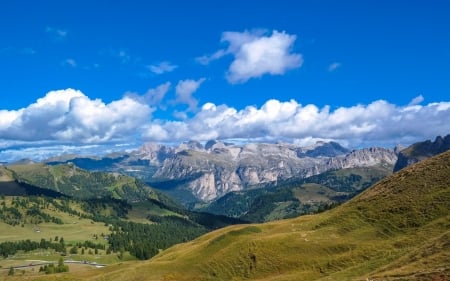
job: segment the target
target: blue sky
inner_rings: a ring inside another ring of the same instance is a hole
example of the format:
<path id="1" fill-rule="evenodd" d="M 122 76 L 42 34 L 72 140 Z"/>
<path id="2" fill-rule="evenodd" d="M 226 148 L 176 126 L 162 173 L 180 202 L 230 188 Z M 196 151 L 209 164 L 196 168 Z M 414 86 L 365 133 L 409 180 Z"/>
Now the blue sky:
<path id="1" fill-rule="evenodd" d="M 253 141 L 284 141 L 305 144 L 321 139 L 338 141 L 350 147 L 373 145 L 393 146 L 398 143 L 408 144 L 412 142 L 450 133 L 450 1 L 443 1 L 135 1 L 10 1 L 3 1 L 0 11 L 0 161 L 7 161 L 24 156 L 37 158 L 61 152 L 106 151 L 122 147 L 135 147 L 146 141 L 173 143 L 194 139 L 203 141 L 211 138 Z"/>

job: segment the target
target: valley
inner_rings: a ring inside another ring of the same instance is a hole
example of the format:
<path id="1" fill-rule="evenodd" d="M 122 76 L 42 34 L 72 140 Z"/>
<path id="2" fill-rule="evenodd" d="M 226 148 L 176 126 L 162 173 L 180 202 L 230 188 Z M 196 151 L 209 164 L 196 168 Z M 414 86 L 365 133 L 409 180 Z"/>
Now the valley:
<path id="1" fill-rule="evenodd" d="M 213 231 L 189 242 L 178 244 L 160 253 L 150 260 L 142 263 L 128 262 L 112 264 L 106 268 L 52 275 L 27 277 L 39 280 L 221 280 L 366 280 L 447 280 L 450 276 L 449 260 L 450 212 L 450 152 L 446 152 L 406 168 L 382 180 L 347 202 L 331 210 L 318 214 L 260 224 L 230 226 Z"/>
<path id="2" fill-rule="evenodd" d="M 169 246 L 190 240 L 211 230 L 231 224 L 241 223 L 239 220 L 202 213 L 195 213 L 187 210 L 170 198 L 135 179 L 127 176 L 82 170 L 72 164 L 50 166 L 42 164 L 0 166 L 1 179 L 0 186 L 0 254 L 4 260 L 1 265 L 19 266 L 30 260 L 51 261 L 55 263 L 61 256 L 72 262 L 81 262 L 86 267 L 93 263 L 108 264 L 131 260 L 148 259 Z"/>
<path id="3" fill-rule="evenodd" d="M 81 169 L 72 163 L 37 163 L 0 166 L 0 253 L 3 257 L 2 271 L 5 275 L 15 272 L 8 279 L 41 279 L 44 265 L 67 262 L 69 273 L 45 275 L 45 280 L 128 280 L 132 271 L 133 278 L 141 280 L 316 280 L 324 278 L 340 280 L 372 278 L 376 280 L 387 276 L 421 280 L 419 275 L 443 277 L 450 275 L 446 264 L 450 258 L 446 255 L 449 221 L 450 152 L 431 157 L 438 152 L 429 154 L 422 161 L 392 174 L 393 165 L 384 161 L 374 165 L 331 170 L 308 177 L 293 177 L 278 181 L 276 185 L 263 183 L 241 191 L 230 192 L 214 201 L 194 203 L 189 210 L 160 191 L 149 186 L 140 180 L 116 172 L 108 173 Z M 365 159 L 366 163 L 379 162 Z M 149 260 L 143 264 L 137 260 Z"/>

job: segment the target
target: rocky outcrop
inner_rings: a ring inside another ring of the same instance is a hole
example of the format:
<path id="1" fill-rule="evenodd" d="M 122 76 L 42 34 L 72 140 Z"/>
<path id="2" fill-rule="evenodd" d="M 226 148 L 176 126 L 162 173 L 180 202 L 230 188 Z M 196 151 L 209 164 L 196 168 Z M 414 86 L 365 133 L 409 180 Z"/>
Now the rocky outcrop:
<path id="1" fill-rule="evenodd" d="M 416 143 L 400 151 L 398 155 L 398 159 L 394 167 L 394 172 L 398 171 L 406 167 L 433 156 L 444 152 L 450 149 L 450 134 L 444 137 L 438 136 L 433 143 L 431 140 Z"/>
<path id="2" fill-rule="evenodd" d="M 301 147 L 291 144 L 280 143 L 276 144 L 258 143 L 252 143 L 241 145 L 236 145 L 215 141 L 209 141 L 204 146 L 196 142 L 190 142 L 171 149 L 160 145 L 148 144 L 139 150 L 139 155 L 159 166 L 153 176 L 152 181 L 157 182 L 171 181 L 179 183 L 176 188 L 191 192 L 198 199 L 204 201 L 210 201 L 222 196 L 231 191 L 237 191 L 263 184 L 274 183 L 294 177 L 303 178 L 319 174 L 332 169 L 337 169 L 370 166 L 381 164 L 394 165 L 397 159 L 396 154 L 393 149 L 377 148 L 370 148 L 350 151 L 336 143 L 319 142 L 315 145 L 308 147 Z"/>
<path id="3" fill-rule="evenodd" d="M 172 147 L 166 146 L 161 144 L 151 143 L 147 143 L 143 145 L 136 151 L 133 154 L 134 157 L 140 159 L 150 160 L 152 166 L 153 165 L 159 165 L 166 159 L 174 156 L 175 154 L 175 149 Z"/>

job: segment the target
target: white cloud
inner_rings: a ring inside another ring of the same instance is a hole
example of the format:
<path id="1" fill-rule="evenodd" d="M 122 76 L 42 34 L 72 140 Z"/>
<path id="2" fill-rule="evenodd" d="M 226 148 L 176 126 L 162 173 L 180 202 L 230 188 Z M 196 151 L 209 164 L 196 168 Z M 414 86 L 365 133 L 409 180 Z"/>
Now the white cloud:
<path id="1" fill-rule="evenodd" d="M 289 70 L 301 67 L 303 59 L 301 54 L 293 53 L 292 51 L 296 36 L 274 30 L 271 35 L 267 35 L 262 29 L 257 31 L 231 32 L 224 32 L 220 41 L 228 43 L 228 48 L 219 50 L 213 54 L 199 57 L 196 60 L 200 63 L 205 65 L 228 54 L 234 55 L 234 59 L 227 72 L 227 80 L 231 83 L 243 83 L 252 78 L 257 78 L 266 74 L 277 75 L 281 75 L 285 73 Z"/>
<path id="2" fill-rule="evenodd" d="M 423 102 L 424 101 L 424 97 L 421 95 L 420 95 L 416 97 L 410 101 L 409 105 L 412 106 L 417 105 Z"/>
<path id="3" fill-rule="evenodd" d="M 129 151 L 134 150 L 138 147 L 136 143 L 130 144 L 120 145 L 112 143 L 110 144 L 96 144 L 94 145 L 90 144 L 84 145 L 86 144 L 54 144 L 46 142 L 34 142 L 30 147 L 30 143 L 18 143 L 17 146 L 5 149 L 0 151 L 0 162 L 13 162 L 22 159 L 31 159 L 37 161 L 45 160 L 53 156 L 57 156 L 70 154 L 74 154 L 82 156 L 92 156 L 103 155 L 107 153 L 117 152 L 118 150 L 125 151 Z"/>
<path id="4" fill-rule="evenodd" d="M 196 61 L 201 64 L 203 65 L 207 65 L 211 63 L 213 61 L 219 59 L 227 54 L 226 50 L 221 49 L 210 55 L 204 55 L 196 58 Z"/>
<path id="5" fill-rule="evenodd" d="M 127 96 L 139 102 L 139 103 L 148 104 L 152 106 L 157 106 L 162 107 L 161 103 L 171 86 L 171 82 L 167 82 L 165 83 L 160 85 L 155 88 L 152 88 L 148 90 L 147 91 L 144 95 L 140 95 L 136 93 L 132 93 L 130 92 L 126 93 L 126 97 Z"/>
<path id="6" fill-rule="evenodd" d="M 169 82 L 162 84 L 142 95 L 128 94 L 118 100 L 106 103 L 99 99 L 91 99 L 81 92 L 71 89 L 52 91 L 25 108 L 14 110 L 0 110 L 0 159 L 20 158 L 20 150 L 26 155 L 31 155 L 34 147 L 36 157 L 42 157 L 54 154 L 58 147 L 73 151 L 77 151 L 72 147 L 86 147 L 86 145 L 102 145 L 97 150 L 103 150 L 114 144 L 134 144 L 142 140 L 172 143 L 192 139 L 203 141 L 211 139 L 255 141 L 283 141 L 304 144 L 317 140 L 334 140 L 351 147 L 375 145 L 392 146 L 398 143 L 406 144 L 433 138 L 438 135 L 446 135 L 450 133 L 450 102 L 438 102 L 420 105 L 424 99 L 421 95 L 413 99 L 408 105 L 400 106 L 382 100 L 378 100 L 366 105 L 358 105 L 333 109 L 328 106 L 320 108 L 313 104 L 302 105 L 295 100 L 285 101 L 269 100 L 260 107 L 249 106 L 242 109 L 207 103 L 197 109 L 197 101 L 192 95 L 206 79 L 202 78 L 198 80 L 180 80 L 175 89 L 178 103 L 183 103 L 196 110 L 192 116 L 182 112 L 175 112 L 180 119 L 179 121 L 162 120 L 150 120 L 155 105 L 161 101 L 171 86 Z"/>
<path id="7" fill-rule="evenodd" d="M 101 143 L 126 139 L 136 134 L 141 126 L 148 120 L 152 112 L 150 107 L 126 96 L 119 100 L 106 104 L 98 99 L 92 100 L 79 91 L 71 89 L 48 92 L 45 97 L 39 99 L 34 103 L 25 108 L 10 111 L 6 110 L 0 110 L 0 139 L 6 140 L 35 141 L 45 141 L 87 143 Z"/>
<path id="8" fill-rule="evenodd" d="M 294 100 L 283 102 L 276 100 L 269 100 L 259 108 L 249 106 L 239 111 L 225 105 L 217 105 L 210 103 L 206 103 L 197 114 L 190 119 L 175 122 L 171 121 L 160 122 L 144 132 L 143 137 L 148 140 L 173 142 L 194 139 L 198 140 L 219 139 L 243 139 L 272 141 L 277 140 L 283 140 L 301 143 L 310 139 L 317 139 L 334 140 L 354 146 L 359 145 L 385 144 L 390 145 L 433 138 L 438 135 L 445 135 L 450 133 L 450 124 L 447 120 L 450 116 L 450 102 L 433 103 L 423 106 L 417 105 L 397 106 L 382 100 L 375 101 L 367 105 L 358 105 L 350 107 L 342 107 L 331 111 L 329 106 L 320 108 L 312 104 L 303 106 Z"/>
<path id="9" fill-rule="evenodd" d="M 335 62 L 331 63 L 328 67 L 328 71 L 331 72 L 335 71 L 336 70 L 341 67 L 341 63 L 337 62 Z"/>
<path id="10" fill-rule="evenodd" d="M 166 82 L 166 83 L 159 85 L 157 88 L 148 90 L 145 96 L 149 101 L 150 104 L 153 105 L 159 105 L 169 90 L 171 86 L 171 84 L 170 82 Z"/>
<path id="11" fill-rule="evenodd" d="M 227 74 L 227 78 L 230 83 L 242 83 L 252 78 L 260 77 L 265 74 L 278 75 L 282 75 L 287 71 L 301 66 L 303 62 L 302 56 L 291 52 L 293 44 L 296 39 L 296 35 L 290 35 L 283 32 L 273 31 L 272 36 L 258 36 L 254 34 L 245 33 L 227 32 L 223 34 L 222 40 L 230 43 L 230 50 L 233 54 L 235 59 L 230 66 Z"/>
<path id="12" fill-rule="evenodd" d="M 76 67 L 77 65 L 76 61 L 74 59 L 70 58 L 65 60 L 64 60 L 61 64 L 65 66 Z"/>
<path id="13" fill-rule="evenodd" d="M 167 72 L 171 72 L 177 68 L 178 66 L 166 61 L 164 61 L 154 65 L 149 65 L 148 67 L 151 72 L 155 74 L 162 74 Z"/>
<path id="14" fill-rule="evenodd" d="M 198 101 L 193 97 L 193 93 L 197 91 L 201 84 L 207 79 L 203 78 L 202 78 L 198 80 L 193 80 L 189 79 L 185 80 L 180 80 L 177 85 L 175 89 L 176 93 L 176 98 L 175 103 L 182 104 L 186 104 L 189 106 L 189 110 L 191 111 L 195 111 L 197 109 Z"/>

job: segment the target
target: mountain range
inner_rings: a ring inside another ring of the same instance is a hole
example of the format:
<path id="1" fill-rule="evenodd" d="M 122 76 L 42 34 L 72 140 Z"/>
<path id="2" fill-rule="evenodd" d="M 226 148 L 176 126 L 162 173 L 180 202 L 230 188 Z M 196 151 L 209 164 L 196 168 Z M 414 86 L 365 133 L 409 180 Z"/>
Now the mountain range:
<path id="1" fill-rule="evenodd" d="M 149 261 L 141 262 L 118 263 L 101 269 L 57 275 L 37 276 L 38 280 L 168 280 L 186 281 L 197 280 L 203 281 L 222 280 L 301 280 L 449 280 L 450 276 L 450 216 L 450 152 L 446 152 L 407 167 L 380 181 L 349 201 L 333 209 L 319 214 L 261 224 L 229 226 L 209 233 L 189 242 L 176 245 L 160 253 Z"/>
<path id="2" fill-rule="evenodd" d="M 319 142 L 312 146 L 304 147 L 292 144 L 280 143 L 273 144 L 265 143 L 251 143 L 240 145 L 217 141 L 210 141 L 203 145 L 199 142 L 191 141 L 182 144 L 177 147 L 172 147 L 159 144 L 149 143 L 130 153 L 113 155 L 102 158 L 54 158 L 46 161 L 50 164 L 71 162 L 85 169 L 121 172 L 134 176 L 167 193 L 185 204 L 190 204 L 200 202 L 210 202 L 223 196 L 232 191 L 242 191 L 264 185 L 274 186 L 289 179 L 296 178 L 301 179 L 320 174 L 327 171 L 347 168 L 366 167 L 381 165 L 392 167 L 397 161 L 397 150 L 376 147 L 353 150 L 349 150 L 334 142 Z"/>

